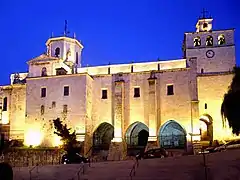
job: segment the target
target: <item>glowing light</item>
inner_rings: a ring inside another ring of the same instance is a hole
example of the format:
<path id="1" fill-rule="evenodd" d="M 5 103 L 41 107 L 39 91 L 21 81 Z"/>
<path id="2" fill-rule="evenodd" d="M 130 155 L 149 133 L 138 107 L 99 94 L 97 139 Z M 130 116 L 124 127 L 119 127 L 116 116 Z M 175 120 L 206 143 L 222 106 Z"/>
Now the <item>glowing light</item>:
<path id="1" fill-rule="evenodd" d="M 153 128 L 149 128 L 149 136 L 156 136 L 156 130 Z"/>
<path id="2" fill-rule="evenodd" d="M 53 145 L 54 147 L 59 146 L 60 146 L 64 143 L 61 141 L 61 137 L 60 137 L 56 135 L 54 135 L 54 136 L 53 140 L 54 138 Z"/>
<path id="3" fill-rule="evenodd" d="M 112 141 L 113 142 L 122 142 L 122 138 L 118 137 L 114 137 Z"/>
<path id="4" fill-rule="evenodd" d="M 205 122 L 201 121 L 200 122 L 200 127 L 202 131 L 207 131 L 207 124 Z"/>
<path id="5" fill-rule="evenodd" d="M 122 133 L 121 128 L 115 128 L 114 135 L 114 137 L 120 137 L 121 138 L 122 137 Z"/>
<path id="6" fill-rule="evenodd" d="M 76 135 L 76 140 L 82 142 L 85 140 L 85 135 Z"/>
<path id="7" fill-rule="evenodd" d="M 30 129 L 26 132 L 25 137 L 25 139 L 24 144 L 28 146 L 37 146 L 41 144 L 43 138 L 43 134 L 39 131 L 41 130 L 36 130 Z"/>
<path id="8" fill-rule="evenodd" d="M 8 112 L 4 111 L 2 113 L 2 119 L 1 123 L 4 124 L 8 124 L 9 123 Z"/>
<path id="9" fill-rule="evenodd" d="M 157 141 L 157 137 L 155 136 L 149 136 L 148 139 L 149 142 L 156 141 Z"/>

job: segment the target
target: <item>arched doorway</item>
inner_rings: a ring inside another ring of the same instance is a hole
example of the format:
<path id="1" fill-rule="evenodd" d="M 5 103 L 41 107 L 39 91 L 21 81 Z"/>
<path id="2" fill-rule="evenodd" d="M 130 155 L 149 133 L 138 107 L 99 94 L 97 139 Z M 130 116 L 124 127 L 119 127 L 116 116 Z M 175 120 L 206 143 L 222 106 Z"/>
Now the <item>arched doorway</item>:
<path id="1" fill-rule="evenodd" d="M 134 155 L 140 151 L 144 151 L 145 148 L 147 144 L 148 140 L 149 132 L 149 128 L 144 124 L 140 122 L 136 122 L 132 124 L 131 124 L 127 130 L 126 133 L 126 141 L 128 149 L 128 154 L 130 155 Z"/>
<path id="2" fill-rule="evenodd" d="M 200 129 L 201 141 L 208 141 L 212 142 L 213 140 L 213 120 L 211 116 L 207 114 L 205 114 L 201 116 L 199 120 L 200 120 Z"/>
<path id="3" fill-rule="evenodd" d="M 186 132 L 182 126 L 180 124 L 173 120 L 171 120 L 163 124 L 163 125 L 160 129 L 159 135 L 160 147 L 167 149 L 185 149 L 187 140 L 186 139 Z"/>
<path id="4" fill-rule="evenodd" d="M 102 122 L 94 132 L 93 137 L 93 152 L 97 152 L 103 150 L 109 150 L 109 147 L 114 136 L 114 128 L 111 124 L 104 122 L 103 124 Z"/>

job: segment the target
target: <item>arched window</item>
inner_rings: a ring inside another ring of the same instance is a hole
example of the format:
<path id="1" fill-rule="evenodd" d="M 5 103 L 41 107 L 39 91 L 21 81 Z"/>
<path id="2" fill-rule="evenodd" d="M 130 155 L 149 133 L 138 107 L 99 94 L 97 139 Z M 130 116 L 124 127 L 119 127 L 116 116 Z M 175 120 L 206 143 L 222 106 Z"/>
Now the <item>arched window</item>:
<path id="1" fill-rule="evenodd" d="M 60 48 L 58 46 L 55 50 L 55 57 L 59 57 L 60 53 Z"/>
<path id="2" fill-rule="evenodd" d="M 44 111 L 45 111 L 44 105 L 41 105 L 41 115 L 44 115 Z"/>
<path id="3" fill-rule="evenodd" d="M 206 40 L 206 46 L 213 46 L 213 37 L 212 36 L 208 36 Z"/>
<path id="4" fill-rule="evenodd" d="M 199 36 L 197 37 L 195 37 L 194 40 L 194 46 L 196 47 L 201 46 L 201 40 Z"/>
<path id="5" fill-rule="evenodd" d="M 76 52 L 76 64 L 80 63 L 79 62 L 78 57 L 78 52 Z"/>
<path id="6" fill-rule="evenodd" d="M 41 72 L 41 76 L 47 76 L 47 71 L 46 67 L 43 67 Z"/>
<path id="7" fill-rule="evenodd" d="M 222 34 L 218 36 L 218 44 L 220 45 L 224 45 L 226 43 L 225 40 L 225 36 Z"/>
<path id="8" fill-rule="evenodd" d="M 2 111 L 7 111 L 7 105 L 8 107 L 7 101 L 7 97 L 4 97 L 3 102 L 3 107 Z"/>

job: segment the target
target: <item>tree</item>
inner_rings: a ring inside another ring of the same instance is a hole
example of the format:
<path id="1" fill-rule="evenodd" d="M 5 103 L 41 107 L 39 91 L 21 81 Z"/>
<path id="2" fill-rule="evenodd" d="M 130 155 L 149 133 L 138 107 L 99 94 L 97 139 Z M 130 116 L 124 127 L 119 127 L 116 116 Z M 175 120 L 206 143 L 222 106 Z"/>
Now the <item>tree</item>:
<path id="1" fill-rule="evenodd" d="M 65 150 L 69 153 L 74 153 L 79 151 L 79 148 L 77 146 L 76 134 L 75 131 L 72 133 L 70 133 L 71 128 L 67 128 L 67 124 L 63 125 L 61 120 L 58 118 L 54 120 L 53 119 L 54 126 L 56 130 L 56 131 L 53 132 L 62 138 L 60 139 L 63 141 L 63 145 L 64 149 Z"/>
<path id="2" fill-rule="evenodd" d="M 13 180 L 13 171 L 11 165 L 7 164 L 9 163 L 2 162 L 1 164 L 0 162 L 0 175 L 1 179 L 8 180 Z"/>
<path id="3" fill-rule="evenodd" d="M 240 133 L 240 67 L 234 67 L 233 72 L 234 72 L 234 76 L 230 85 L 228 91 L 224 96 L 224 97 L 221 108 L 221 113 L 224 126 L 227 121 L 231 129 L 232 128 L 233 135 L 234 134 L 239 135 Z"/>

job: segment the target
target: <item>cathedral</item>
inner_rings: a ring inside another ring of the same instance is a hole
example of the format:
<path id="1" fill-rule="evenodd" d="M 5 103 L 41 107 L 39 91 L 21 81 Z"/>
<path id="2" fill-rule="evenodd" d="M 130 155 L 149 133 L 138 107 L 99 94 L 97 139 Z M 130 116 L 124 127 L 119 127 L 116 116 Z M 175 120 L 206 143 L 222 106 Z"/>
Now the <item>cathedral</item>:
<path id="1" fill-rule="evenodd" d="M 125 147 L 129 149 L 143 147 L 149 144 L 159 147 L 189 149 L 195 141 L 212 141 L 231 137 L 231 130 L 223 127 L 220 111 L 223 96 L 227 91 L 233 76 L 232 70 L 236 63 L 235 54 L 234 29 L 220 30 L 213 30 L 212 24 L 213 18 L 204 16 L 198 19 L 195 32 L 185 32 L 183 42 L 183 55 L 181 59 L 140 63 L 122 64 L 88 67 L 81 67 L 81 53 L 84 45 L 74 37 L 70 37 L 66 35 L 58 37 L 52 37 L 46 41 L 46 52 L 28 61 L 28 72 L 11 74 L 11 84 L 0 87 L 0 129 L 6 139 L 18 140 L 23 141 L 25 145 L 50 147 L 54 147 L 61 144 L 59 137 L 54 134 L 53 120 L 59 118 L 76 133 L 78 141 L 82 142 L 85 154 L 90 150 L 113 149 Z"/>

